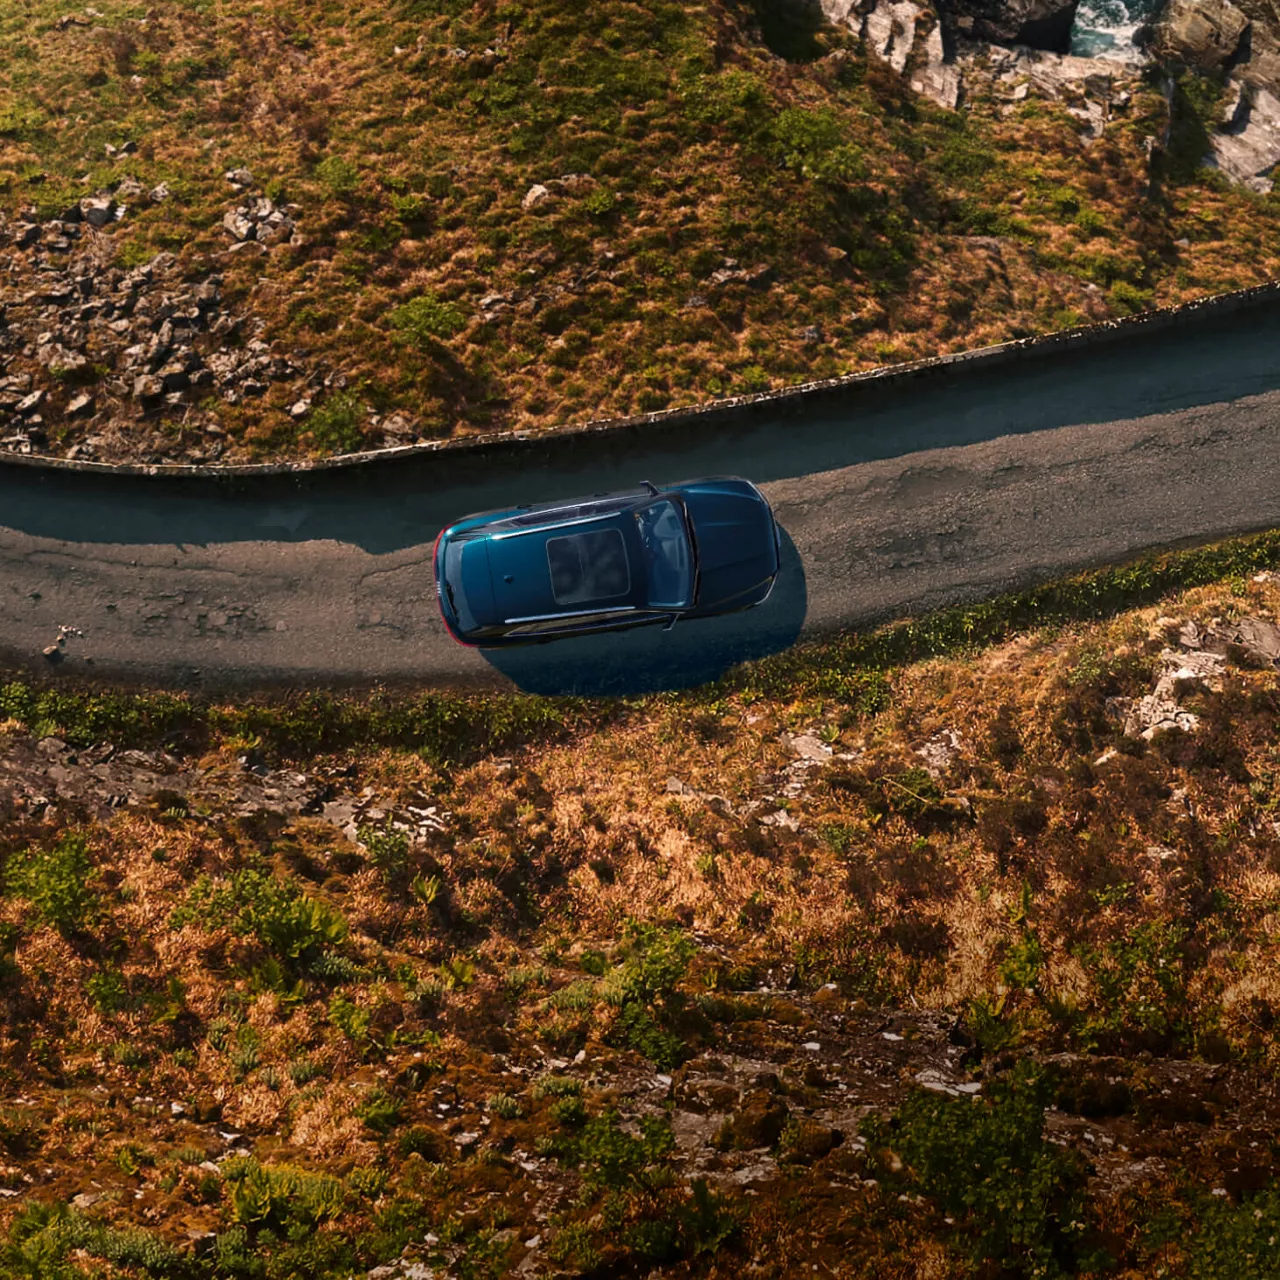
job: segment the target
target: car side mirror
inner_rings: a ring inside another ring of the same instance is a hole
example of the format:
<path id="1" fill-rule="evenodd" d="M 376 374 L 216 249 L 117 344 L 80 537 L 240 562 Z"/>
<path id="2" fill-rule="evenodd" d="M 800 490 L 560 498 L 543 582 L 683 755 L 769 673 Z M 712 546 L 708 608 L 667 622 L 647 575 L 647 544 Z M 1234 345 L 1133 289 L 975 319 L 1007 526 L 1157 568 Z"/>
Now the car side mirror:
<path id="1" fill-rule="evenodd" d="M 655 497 L 659 496 L 660 491 L 650 480 L 643 480 L 639 483 L 650 493 L 650 495 Z"/>
<path id="2" fill-rule="evenodd" d="M 678 619 L 679 614 L 671 613 L 668 617 L 663 627 L 663 632 L 668 632 L 673 629 Z"/>

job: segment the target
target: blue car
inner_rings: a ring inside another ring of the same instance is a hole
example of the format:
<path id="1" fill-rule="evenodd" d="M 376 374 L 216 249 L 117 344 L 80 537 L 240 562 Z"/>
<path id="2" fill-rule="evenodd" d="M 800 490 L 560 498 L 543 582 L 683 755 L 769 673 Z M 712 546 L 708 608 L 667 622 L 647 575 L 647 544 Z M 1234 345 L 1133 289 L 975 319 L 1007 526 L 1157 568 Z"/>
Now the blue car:
<path id="1" fill-rule="evenodd" d="M 750 481 L 729 477 L 704 479 L 660 489 L 647 481 L 635 490 L 472 515 L 442 530 L 433 557 L 439 607 L 448 632 L 463 645 L 503 647 L 655 624 L 670 628 L 678 620 L 733 612 L 761 604 L 770 593 L 780 565 L 779 531 L 767 500 Z"/>

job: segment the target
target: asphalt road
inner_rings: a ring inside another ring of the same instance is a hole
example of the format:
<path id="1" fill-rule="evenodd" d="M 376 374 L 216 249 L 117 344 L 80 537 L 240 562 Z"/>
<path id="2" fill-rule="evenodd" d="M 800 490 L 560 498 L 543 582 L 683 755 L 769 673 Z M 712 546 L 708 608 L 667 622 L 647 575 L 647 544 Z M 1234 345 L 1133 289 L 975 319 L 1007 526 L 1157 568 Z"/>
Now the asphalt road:
<path id="1" fill-rule="evenodd" d="M 415 683 L 517 685 L 542 692 L 626 693 L 700 682 L 739 660 L 782 649 L 798 637 L 971 599 L 1062 571 L 1121 559 L 1149 547 L 1203 540 L 1280 524 L 1280 311 L 1266 307 L 1201 324 L 988 370 L 960 367 L 916 384 L 871 388 L 807 413 L 576 449 L 465 461 L 431 456 L 369 469 L 218 485 L 206 481 L 57 474 L 0 466 L 0 658 L 45 668 L 41 653 L 63 625 L 78 629 L 58 670 L 180 685 Z M 441 525 L 474 510 L 726 472 L 756 480 L 773 503 L 786 537 L 783 573 L 765 607 L 731 618 L 492 654 L 461 649 L 446 636 L 436 612 L 429 556 Z"/>

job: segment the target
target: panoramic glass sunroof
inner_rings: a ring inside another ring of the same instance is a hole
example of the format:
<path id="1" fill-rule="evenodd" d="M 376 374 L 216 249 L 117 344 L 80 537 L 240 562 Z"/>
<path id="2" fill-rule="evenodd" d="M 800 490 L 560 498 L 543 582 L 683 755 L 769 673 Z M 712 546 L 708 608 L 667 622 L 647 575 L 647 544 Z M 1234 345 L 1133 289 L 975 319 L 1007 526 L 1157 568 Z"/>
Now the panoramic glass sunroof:
<path id="1" fill-rule="evenodd" d="M 591 603 L 625 595 L 630 591 L 629 569 L 622 534 L 616 529 L 604 529 L 553 538 L 546 543 L 554 601 L 558 604 L 567 606 Z"/>

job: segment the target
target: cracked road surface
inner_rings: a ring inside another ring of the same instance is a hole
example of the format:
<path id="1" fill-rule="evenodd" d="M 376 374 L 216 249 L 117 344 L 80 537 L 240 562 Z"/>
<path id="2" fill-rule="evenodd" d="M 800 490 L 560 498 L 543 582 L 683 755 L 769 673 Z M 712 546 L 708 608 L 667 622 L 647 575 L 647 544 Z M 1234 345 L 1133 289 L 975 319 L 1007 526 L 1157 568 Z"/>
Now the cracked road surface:
<path id="1" fill-rule="evenodd" d="M 426 683 L 519 686 L 543 692 L 623 693 L 696 682 L 806 635 L 973 599 L 1052 574 L 1123 558 L 1146 548 L 1209 539 L 1280 524 L 1280 314 L 1264 306 L 1174 331 L 1133 335 L 1103 347 L 1044 355 L 992 369 L 958 367 L 893 387 L 864 384 L 838 399 L 749 421 L 528 447 L 515 456 L 428 456 L 365 468 L 235 481 L 88 476 L 0 466 L 0 650 L 8 661 L 37 666 L 62 625 L 77 628 L 58 670 L 183 685 Z M 737 617 L 486 655 L 454 645 L 439 622 L 429 561 L 441 525 L 474 510 L 726 472 L 759 482 L 786 532 L 783 574 L 765 607 Z"/>

